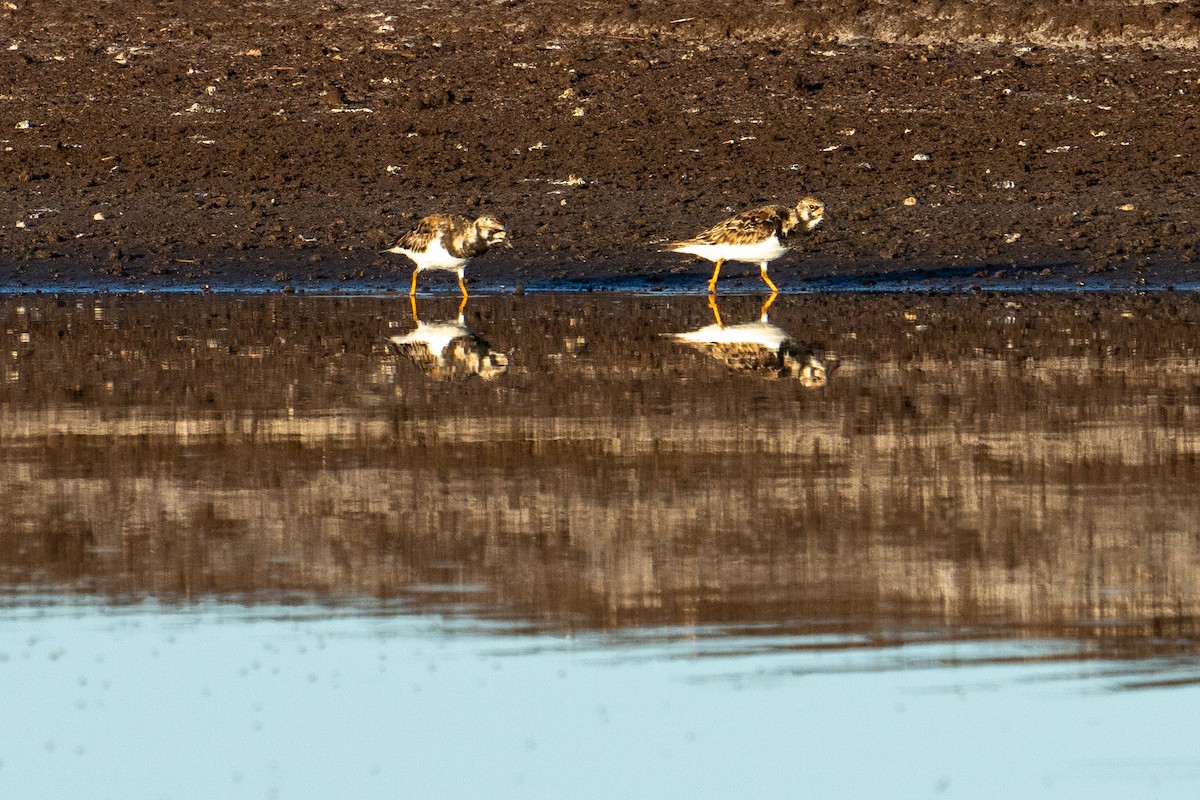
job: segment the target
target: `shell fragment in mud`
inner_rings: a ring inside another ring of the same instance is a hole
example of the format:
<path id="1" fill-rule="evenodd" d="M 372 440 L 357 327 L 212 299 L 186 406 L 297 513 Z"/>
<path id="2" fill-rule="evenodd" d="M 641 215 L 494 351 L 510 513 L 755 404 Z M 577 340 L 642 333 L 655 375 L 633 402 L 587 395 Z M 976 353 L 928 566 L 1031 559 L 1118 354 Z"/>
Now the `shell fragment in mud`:
<path id="1" fill-rule="evenodd" d="M 556 186 L 579 187 L 588 185 L 588 181 L 573 174 L 569 174 L 566 179 L 553 179 L 548 182 L 551 184 Z"/>
<path id="2" fill-rule="evenodd" d="M 186 113 L 204 113 L 208 114 L 225 113 L 223 109 L 212 107 L 206 107 L 195 101 L 192 105 L 180 111 L 173 112 L 172 116 L 181 116 Z"/>

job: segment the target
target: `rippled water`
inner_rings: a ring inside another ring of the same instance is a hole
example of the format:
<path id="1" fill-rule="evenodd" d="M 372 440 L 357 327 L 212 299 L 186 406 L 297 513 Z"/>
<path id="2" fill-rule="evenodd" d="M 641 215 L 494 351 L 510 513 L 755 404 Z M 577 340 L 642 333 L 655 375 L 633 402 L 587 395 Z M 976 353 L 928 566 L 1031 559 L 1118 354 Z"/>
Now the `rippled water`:
<path id="1" fill-rule="evenodd" d="M 1178 796 L 1200 783 L 1190 727 L 1199 707 L 1200 511 L 1200 301 L 1166 292 L 1147 296 L 893 295 L 722 298 L 547 296 L 458 300 L 354 297 L 11 297 L 0 300 L 0 700 L 0 795 L 21 797 L 770 796 Z"/>

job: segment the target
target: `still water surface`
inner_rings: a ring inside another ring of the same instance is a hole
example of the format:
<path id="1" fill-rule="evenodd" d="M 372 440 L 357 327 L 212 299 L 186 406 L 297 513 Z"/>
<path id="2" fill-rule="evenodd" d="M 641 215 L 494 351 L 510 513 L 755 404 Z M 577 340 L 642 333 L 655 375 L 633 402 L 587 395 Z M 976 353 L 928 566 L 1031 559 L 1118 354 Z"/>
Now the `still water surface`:
<path id="1" fill-rule="evenodd" d="M 747 796 L 767 797 L 1176 797 L 1200 789 L 1194 720 L 1200 708 L 1200 438 L 1200 303 L 1184 295 L 1128 296 L 818 296 L 726 299 L 558 296 L 418 300 L 356 297 L 17 297 L 0 300 L 0 587 L 0 795 L 18 797 L 479 797 Z"/>

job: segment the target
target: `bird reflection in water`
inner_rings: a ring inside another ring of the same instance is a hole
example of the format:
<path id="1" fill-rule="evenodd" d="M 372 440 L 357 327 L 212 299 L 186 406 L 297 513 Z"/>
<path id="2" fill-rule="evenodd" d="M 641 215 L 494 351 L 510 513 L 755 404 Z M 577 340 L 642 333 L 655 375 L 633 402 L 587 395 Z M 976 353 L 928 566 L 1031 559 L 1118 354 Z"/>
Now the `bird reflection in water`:
<path id="1" fill-rule="evenodd" d="M 716 322 L 696 330 L 668 335 L 671 339 L 695 348 L 721 361 L 735 371 L 755 374 L 769 378 L 795 378 L 804 387 L 814 388 L 824 386 L 827 381 L 827 370 L 823 363 L 815 357 L 811 349 L 800 344 L 785 331 L 768 321 L 768 312 L 779 293 L 772 293 L 761 306 L 759 321 L 732 325 L 724 324 L 714 296 L 710 295 L 708 301 Z"/>
<path id="2" fill-rule="evenodd" d="M 464 296 L 458 307 L 456 319 L 424 322 L 419 318 L 416 297 L 410 297 L 415 328 L 407 334 L 390 337 L 388 343 L 390 351 L 408 358 L 429 377 L 437 381 L 458 381 L 477 376 L 485 380 L 492 380 L 506 373 L 508 369 L 508 355 L 491 349 L 487 341 L 469 329 L 465 323 L 464 313 L 468 298 Z"/>

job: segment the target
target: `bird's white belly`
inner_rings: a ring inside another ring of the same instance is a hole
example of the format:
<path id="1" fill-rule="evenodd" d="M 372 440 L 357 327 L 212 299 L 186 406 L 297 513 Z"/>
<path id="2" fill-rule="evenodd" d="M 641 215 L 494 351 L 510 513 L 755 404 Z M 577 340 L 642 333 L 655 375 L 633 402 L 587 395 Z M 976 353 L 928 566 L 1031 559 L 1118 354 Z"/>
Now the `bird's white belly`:
<path id="1" fill-rule="evenodd" d="M 769 323 L 756 322 L 729 326 L 711 325 L 689 332 L 674 334 L 673 338 L 679 341 L 701 344 L 756 344 L 773 351 L 779 349 L 785 340 L 790 338 L 786 332 L 776 326 Z"/>
<path id="2" fill-rule="evenodd" d="M 692 243 L 679 248 L 675 251 L 697 255 L 711 261 L 724 260 L 755 263 L 769 262 L 786 253 L 789 248 L 785 246 L 774 236 L 764 241 L 750 244 L 718 244 Z"/>
<path id="3" fill-rule="evenodd" d="M 469 335 L 469 331 L 463 325 L 447 322 L 436 322 L 432 323 L 418 323 L 417 328 L 407 334 L 390 337 L 391 341 L 397 345 L 414 344 L 424 344 L 440 363 L 447 348 L 455 340 Z"/>
<path id="4" fill-rule="evenodd" d="M 416 252 L 407 250 L 401 251 L 414 261 L 418 271 L 433 270 L 452 271 L 456 272 L 466 264 L 468 259 L 456 257 L 446 250 L 439 238 L 431 242 L 425 252 Z"/>

